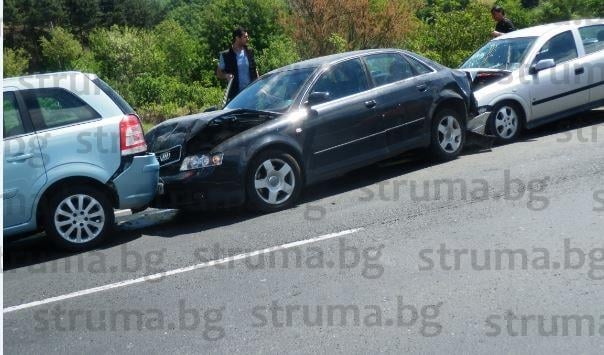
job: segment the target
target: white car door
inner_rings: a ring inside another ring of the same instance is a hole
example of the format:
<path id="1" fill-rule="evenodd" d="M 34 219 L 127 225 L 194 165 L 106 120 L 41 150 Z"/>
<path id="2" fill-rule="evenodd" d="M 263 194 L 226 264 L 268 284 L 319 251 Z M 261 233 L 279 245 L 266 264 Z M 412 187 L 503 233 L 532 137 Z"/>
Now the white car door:
<path id="1" fill-rule="evenodd" d="M 532 107 L 532 118 L 537 119 L 552 115 L 587 104 L 589 96 L 589 81 L 585 66 L 585 58 L 579 56 L 574 33 L 569 30 L 554 36 L 543 45 L 532 61 L 533 65 L 544 59 L 553 59 L 556 65 L 552 68 L 542 70 L 532 76 L 530 91 Z"/>
<path id="2" fill-rule="evenodd" d="M 589 94 L 589 103 L 592 104 L 598 103 L 604 101 L 604 24 L 602 25 L 598 25 L 586 26 L 579 28 L 580 35 L 584 48 L 585 55 L 584 59 L 585 63 L 585 73 L 589 80 L 590 89 Z"/>

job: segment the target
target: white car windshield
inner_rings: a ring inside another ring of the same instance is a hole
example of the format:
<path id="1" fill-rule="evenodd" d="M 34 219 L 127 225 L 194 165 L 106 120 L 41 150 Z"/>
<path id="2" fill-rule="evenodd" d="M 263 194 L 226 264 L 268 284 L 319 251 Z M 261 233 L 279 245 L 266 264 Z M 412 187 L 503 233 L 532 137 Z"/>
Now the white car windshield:
<path id="1" fill-rule="evenodd" d="M 246 109 L 276 112 L 284 112 L 288 111 L 299 91 L 310 76 L 314 72 L 315 68 L 303 68 L 283 71 L 263 76 L 246 88 L 233 99 L 225 108 L 228 109 Z"/>
<path id="2" fill-rule="evenodd" d="M 486 68 L 508 70 L 513 70 L 519 67 L 537 37 L 525 37 L 521 38 L 515 38 L 491 41 L 476 52 L 461 66 L 462 69 L 479 68 Z"/>

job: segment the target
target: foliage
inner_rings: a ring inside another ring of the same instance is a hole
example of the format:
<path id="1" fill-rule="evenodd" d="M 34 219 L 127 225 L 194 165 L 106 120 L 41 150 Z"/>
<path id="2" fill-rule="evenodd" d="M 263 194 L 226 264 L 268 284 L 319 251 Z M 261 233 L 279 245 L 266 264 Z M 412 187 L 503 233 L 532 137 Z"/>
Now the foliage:
<path id="1" fill-rule="evenodd" d="M 50 30 L 49 38 L 43 37 L 40 40 L 40 45 L 44 61 L 45 67 L 52 71 L 61 71 L 73 69 L 77 60 L 83 56 L 84 51 L 80 42 L 75 37 L 75 36 L 64 29 L 60 27 L 56 27 Z"/>
<path id="2" fill-rule="evenodd" d="M 434 9 L 433 16 L 430 23 L 424 22 L 413 38 L 406 43 L 407 47 L 447 66 L 457 67 L 478 48 L 489 40 L 493 25 L 490 14 L 490 9 L 486 4 L 472 3 L 463 10 L 457 10 L 446 12 L 441 9 Z"/>
<path id="3" fill-rule="evenodd" d="M 19 48 L 15 50 L 5 47 L 3 50 L 3 76 L 8 77 L 19 76 L 26 73 L 29 63 L 30 57 L 28 53 L 23 49 Z"/>
<path id="4" fill-rule="evenodd" d="M 290 0 L 291 14 L 285 21 L 286 27 L 291 30 L 291 35 L 295 42 L 305 44 L 300 47 L 302 57 L 306 58 L 329 54 L 342 50 L 340 38 L 344 40 L 346 50 L 393 46 L 408 34 L 415 29 L 417 21 L 413 15 L 418 6 L 417 1 L 375 0 Z"/>
<path id="5" fill-rule="evenodd" d="M 257 64 L 260 72 L 265 73 L 277 68 L 296 62 L 300 60 L 296 44 L 289 37 L 282 35 L 272 38 L 268 47 L 262 53 L 257 56 Z"/>
<path id="6" fill-rule="evenodd" d="M 123 95 L 147 122 L 157 122 L 170 117 L 198 112 L 209 106 L 220 104 L 224 92 L 215 76 L 218 53 L 231 45 L 231 33 L 235 27 L 244 26 L 250 34 L 250 47 L 255 50 L 259 70 L 261 74 L 302 59 L 356 49 L 403 46 L 454 68 L 489 39 L 495 24 L 490 15 L 490 8 L 496 3 L 502 6 L 517 28 L 563 20 L 604 16 L 604 1 L 600 0 L 4 0 L 4 76 L 14 76 L 34 72 L 65 70 L 79 70 L 98 74 Z"/>

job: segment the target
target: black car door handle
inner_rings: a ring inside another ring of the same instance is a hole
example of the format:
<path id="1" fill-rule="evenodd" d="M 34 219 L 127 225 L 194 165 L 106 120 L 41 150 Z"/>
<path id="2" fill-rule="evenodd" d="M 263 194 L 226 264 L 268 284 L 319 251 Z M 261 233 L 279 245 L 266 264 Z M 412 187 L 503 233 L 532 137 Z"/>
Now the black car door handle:
<path id="1" fill-rule="evenodd" d="M 416 86 L 419 91 L 421 92 L 425 92 L 428 88 L 429 87 L 425 84 L 420 84 Z"/>
<path id="2" fill-rule="evenodd" d="M 366 107 L 370 109 L 374 108 L 377 104 L 378 103 L 374 100 L 369 100 L 364 103 Z"/>
<path id="3" fill-rule="evenodd" d="M 584 72 L 584 68 L 582 67 L 578 68 L 575 68 L 575 74 L 578 75 L 583 74 Z"/>

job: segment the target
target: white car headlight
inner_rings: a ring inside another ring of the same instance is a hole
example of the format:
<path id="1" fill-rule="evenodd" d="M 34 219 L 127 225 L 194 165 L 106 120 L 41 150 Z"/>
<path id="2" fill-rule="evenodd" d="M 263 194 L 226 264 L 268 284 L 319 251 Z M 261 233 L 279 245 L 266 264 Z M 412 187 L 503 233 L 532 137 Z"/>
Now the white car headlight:
<path id="1" fill-rule="evenodd" d="M 199 154 L 185 157 L 180 167 L 180 171 L 184 171 L 204 168 L 214 166 L 218 166 L 222 164 L 223 157 L 223 153 L 215 153 L 211 154 Z"/>

